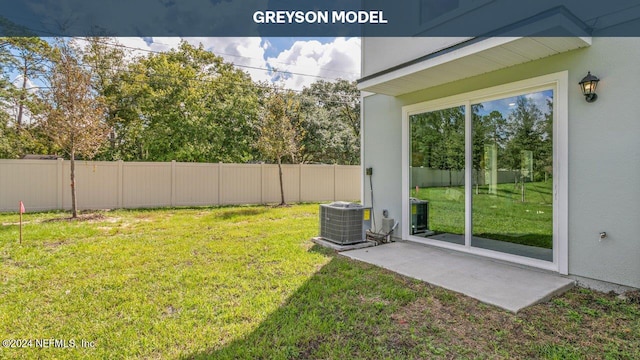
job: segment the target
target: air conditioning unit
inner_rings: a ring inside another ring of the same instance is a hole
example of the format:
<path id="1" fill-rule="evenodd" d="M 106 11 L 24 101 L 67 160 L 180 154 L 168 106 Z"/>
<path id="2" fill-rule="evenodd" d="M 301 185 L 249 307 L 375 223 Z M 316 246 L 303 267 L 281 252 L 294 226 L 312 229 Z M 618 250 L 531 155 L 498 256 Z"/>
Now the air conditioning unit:
<path id="1" fill-rule="evenodd" d="M 333 202 L 332 204 L 320 204 L 320 237 L 337 244 L 343 245 L 359 243 L 366 241 L 366 230 L 371 229 L 371 208 L 355 203 L 341 202 Z"/>

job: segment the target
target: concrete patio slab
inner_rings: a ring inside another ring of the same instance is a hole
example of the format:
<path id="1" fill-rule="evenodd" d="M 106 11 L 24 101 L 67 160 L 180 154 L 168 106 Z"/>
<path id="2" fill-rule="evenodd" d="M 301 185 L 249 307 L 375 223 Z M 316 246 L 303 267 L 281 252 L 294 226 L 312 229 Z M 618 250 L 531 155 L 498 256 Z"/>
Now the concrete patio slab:
<path id="1" fill-rule="evenodd" d="M 526 307 L 545 301 L 555 295 L 560 294 L 574 286 L 574 281 L 553 273 L 513 265 L 467 254 L 404 241 L 368 248 L 341 252 L 341 254 L 353 259 L 376 265 L 389 270 L 467 295 L 485 303 L 491 304 L 515 313 Z"/>

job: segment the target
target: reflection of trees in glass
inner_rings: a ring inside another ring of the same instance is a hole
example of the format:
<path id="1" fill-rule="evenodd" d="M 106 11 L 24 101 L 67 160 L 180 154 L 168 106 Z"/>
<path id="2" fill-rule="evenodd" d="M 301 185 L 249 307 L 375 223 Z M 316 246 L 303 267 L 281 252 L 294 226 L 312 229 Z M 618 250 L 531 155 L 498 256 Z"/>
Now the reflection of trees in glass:
<path id="1" fill-rule="evenodd" d="M 425 167 L 433 169 L 449 171 L 449 186 L 453 185 L 452 171 L 460 171 L 464 169 L 465 157 L 465 147 L 464 140 L 465 123 L 464 106 L 451 108 L 414 115 L 410 116 L 411 150 L 411 167 Z"/>
<path id="2" fill-rule="evenodd" d="M 513 106 L 509 109 L 499 107 L 500 103 L 510 99 L 496 100 L 496 103 L 473 104 L 471 108 L 472 114 L 472 169 L 477 192 L 481 184 L 491 184 L 496 185 L 497 171 L 508 171 L 515 176 L 515 185 L 519 186 L 522 181 L 523 151 L 531 151 L 533 160 L 532 173 L 527 174 L 527 181 L 546 181 L 552 172 L 552 161 L 553 153 L 552 134 L 553 102 L 550 98 L 546 100 L 546 106 L 540 106 L 533 99 L 533 95 L 550 95 L 550 90 L 540 93 L 534 93 L 513 98 Z M 461 184 L 451 174 L 464 169 L 464 139 L 464 106 L 412 115 L 410 119 L 411 155 L 411 166 L 450 171 L 449 186 Z M 496 109 L 487 113 L 483 110 L 489 107 Z"/>
<path id="3" fill-rule="evenodd" d="M 542 136 L 542 128 L 540 123 L 543 118 L 543 115 L 536 105 L 531 102 L 524 96 L 521 96 L 516 99 L 516 103 L 515 107 L 508 116 L 508 123 L 507 125 L 510 137 L 505 150 L 505 155 L 503 159 L 508 168 L 517 172 L 516 183 L 521 180 L 522 174 L 521 170 L 522 166 L 522 155 L 523 151 L 531 151 L 537 154 Z"/>
<path id="4" fill-rule="evenodd" d="M 492 110 L 489 114 L 481 115 L 483 104 L 472 105 L 473 115 L 473 168 L 476 172 L 476 183 L 480 182 L 481 171 L 486 169 L 486 161 L 485 146 L 494 145 L 497 152 L 498 169 L 512 171 L 517 173 L 516 184 L 522 180 L 523 151 L 531 151 L 533 155 L 533 174 L 528 174 L 527 181 L 545 181 L 552 172 L 553 145 L 552 140 L 553 99 L 546 99 L 547 108 L 545 113 L 528 96 L 520 96 L 515 99 L 514 108 L 507 113 L 496 110 Z"/>
<path id="5" fill-rule="evenodd" d="M 521 96 L 516 99 L 515 108 L 511 111 L 507 118 L 507 126 L 509 134 L 509 138 L 505 148 L 504 165 L 508 168 L 520 172 L 522 165 L 522 151 L 531 151 L 533 154 L 533 173 L 529 179 L 534 181 L 546 178 L 544 173 L 551 173 L 549 168 L 552 164 L 552 101 L 547 99 L 548 111 L 546 114 L 541 111 L 535 103 L 525 96 Z"/>
<path id="6" fill-rule="evenodd" d="M 553 99 L 547 99 L 547 111 L 544 116 L 545 116 L 543 128 L 544 128 L 541 150 L 538 157 L 537 168 L 534 168 L 534 172 L 539 172 L 534 180 L 535 181 L 547 181 L 549 175 L 553 174 Z"/>

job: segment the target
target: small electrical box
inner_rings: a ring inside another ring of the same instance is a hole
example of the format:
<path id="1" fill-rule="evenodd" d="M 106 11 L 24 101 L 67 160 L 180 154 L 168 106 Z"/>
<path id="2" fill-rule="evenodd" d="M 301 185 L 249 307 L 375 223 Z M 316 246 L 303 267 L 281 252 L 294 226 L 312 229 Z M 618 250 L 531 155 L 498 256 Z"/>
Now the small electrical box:
<path id="1" fill-rule="evenodd" d="M 366 175 L 371 176 L 373 172 L 373 168 L 371 167 L 367 167 L 365 171 Z"/>

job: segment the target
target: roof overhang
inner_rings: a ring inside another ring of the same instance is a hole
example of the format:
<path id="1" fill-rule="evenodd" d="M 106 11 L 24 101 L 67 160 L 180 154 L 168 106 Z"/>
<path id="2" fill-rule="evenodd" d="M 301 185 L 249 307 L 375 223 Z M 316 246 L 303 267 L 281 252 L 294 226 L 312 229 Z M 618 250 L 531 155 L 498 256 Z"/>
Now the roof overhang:
<path id="1" fill-rule="evenodd" d="M 362 91 L 397 96 L 494 71 L 561 53 L 589 46 L 592 41 L 591 36 L 570 36 L 574 34 L 584 34 L 584 27 L 571 19 L 567 20 L 563 13 L 554 15 L 525 25 L 532 36 L 491 36 L 475 38 L 414 60 L 363 78 L 359 80 L 358 89 Z M 545 37 L 545 33 L 559 34 L 558 28 L 569 36 L 563 37 Z M 523 34 L 522 28 L 518 28 L 517 33 Z"/>

